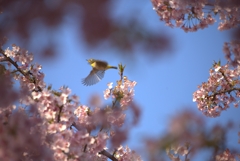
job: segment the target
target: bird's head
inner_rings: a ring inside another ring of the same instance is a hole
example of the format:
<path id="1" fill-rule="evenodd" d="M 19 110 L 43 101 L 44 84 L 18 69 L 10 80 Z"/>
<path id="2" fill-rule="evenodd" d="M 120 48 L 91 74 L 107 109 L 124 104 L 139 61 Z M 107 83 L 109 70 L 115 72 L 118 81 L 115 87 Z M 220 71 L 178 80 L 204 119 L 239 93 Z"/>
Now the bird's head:
<path id="1" fill-rule="evenodd" d="M 87 60 L 89 64 L 92 64 L 96 61 L 93 59 L 87 59 Z"/>

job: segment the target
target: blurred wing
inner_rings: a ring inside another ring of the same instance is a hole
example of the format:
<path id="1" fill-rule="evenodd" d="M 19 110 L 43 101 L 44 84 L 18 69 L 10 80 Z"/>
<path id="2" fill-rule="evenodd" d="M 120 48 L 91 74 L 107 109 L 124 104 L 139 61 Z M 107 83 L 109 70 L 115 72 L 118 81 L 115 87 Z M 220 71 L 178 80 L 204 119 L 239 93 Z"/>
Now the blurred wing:
<path id="1" fill-rule="evenodd" d="M 104 76 L 105 71 L 103 70 L 95 70 L 93 69 L 87 77 L 82 80 L 82 83 L 87 86 L 90 86 L 95 84 L 99 82 Z"/>

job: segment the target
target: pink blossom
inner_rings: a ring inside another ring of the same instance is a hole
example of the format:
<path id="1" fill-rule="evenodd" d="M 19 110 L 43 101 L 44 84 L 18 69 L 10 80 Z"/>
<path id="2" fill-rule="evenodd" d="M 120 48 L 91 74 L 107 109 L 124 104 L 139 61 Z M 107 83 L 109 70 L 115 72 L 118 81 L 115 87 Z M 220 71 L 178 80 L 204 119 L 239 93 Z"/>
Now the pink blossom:
<path id="1" fill-rule="evenodd" d="M 106 100 L 110 97 L 112 88 L 113 88 L 112 84 L 114 84 L 112 82 L 107 84 L 108 88 L 104 91 L 104 97 Z"/>
<path id="2" fill-rule="evenodd" d="M 131 151 L 127 146 L 124 148 L 121 146 L 120 145 L 117 151 L 116 156 L 117 157 L 119 161 L 134 161 L 132 160 L 137 161 L 142 161 L 141 157 L 134 151 Z"/>
<path id="3" fill-rule="evenodd" d="M 219 15 L 221 21 L 218 28 L 220 30 L 224 30 L 232 28 L 239 25 L 239 18 L 240 12 L 237 5 L 232 5 L 233 2 L 228 1 L 224 3 L 221 1 L 213 1 L 212 0 L 210 4 L 209 1 L 205 0 L 194 1 L 190 0 L 173 0 L 169 1 L 163 0 L 152 0 L 153 8 L 159 16 L 160 20 L 164 21 L 167 26 L 174 27 L 174 26 L 182 28 L 186 32 L 193 32 L 199 29 L 203 29 L 215 23 L 215 15 Z"/>
<path id="4" fill-rule="evenodd" d="M 198 109 L 203 112 L 206 116 L 215 117 L 216 117 L 220 116 L 221 112 L 229 107 L 230 104 L 236 104 L 238 100 L 234 97 L 240 97 L 233 91 L 237 91 L 239 90 L 238 85 L 239 85 L 237 80 L 240 74 L 236 71 L 238 70 L 233 70 L 229 68 L 229 65 L 221 66 L 220 64 L 216 63 L 215 63 L 212 70 L 211 68 L 210 71 L 210 77 L 208 80 L 208 82 L 204 82 L 201 86 L 197 87 L 199 88 L 193 95 L 193 101 L 198 103 Z"/>
<path id="5" fill-rule="evenodd" d="M 216 161 L 238 161 L 234 158 L 236 157 L 232 154 L 231 153 L 227 148 L 223 153 L 219 154 L 215 157 Z"/>

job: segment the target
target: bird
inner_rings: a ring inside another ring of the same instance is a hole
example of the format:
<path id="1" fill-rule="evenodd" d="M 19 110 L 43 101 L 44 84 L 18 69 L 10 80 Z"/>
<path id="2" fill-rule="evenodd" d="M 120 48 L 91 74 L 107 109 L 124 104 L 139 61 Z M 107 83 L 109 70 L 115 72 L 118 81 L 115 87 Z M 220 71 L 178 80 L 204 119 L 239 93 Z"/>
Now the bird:
<path id="1" fill-rule="evenodd" d="M 88 86 L 94 85 L 95 84 L 99 82 L 104 76 L 106 70 L 111 69 L 119 69 L 115 66 L 113 66 L 107 65 L 109 64 L 105 61 L 93 59 L 87 59 L 87 62 L 91 65 L 92 69 L 87 77 L 83 79 L 82 80 L 83 85 Z"/>

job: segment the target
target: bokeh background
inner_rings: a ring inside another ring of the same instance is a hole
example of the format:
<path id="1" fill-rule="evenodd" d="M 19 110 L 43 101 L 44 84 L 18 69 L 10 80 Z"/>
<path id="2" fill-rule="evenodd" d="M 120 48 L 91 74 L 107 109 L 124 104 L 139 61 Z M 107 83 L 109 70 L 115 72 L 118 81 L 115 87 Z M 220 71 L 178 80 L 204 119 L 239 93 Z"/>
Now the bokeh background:
<path id="1" fill-rule="evenodd" d="M 126 68 L 124 73 L 129 79 L 137 82 L 134 100 L 141 110 L 141 117 L 139 123 L 131 131 L 128 140 L 125 144 L 143 155 L 144 139 L 148 137 L 156 137 L 160 136 L 168 130 L 169 121 L 175 116 L 185 110 L 190 110 L 201 115 L 192 99 L 193 93 L 201 83 L 207 81 L 209 75 L 209 71 L 214 61 L 221 61 L 223 65 L 226 63 L 222 49 L 224 42 L 228 42 L 232 39 L 231 35 L 231 31 L 217 31 L 217 22 L 209 28 L 192 33 L 186 33 L 182 30 L 177 28 L 170 28 L 160 21 L 154 10 L 150 0 L 123 0 L 119 1 L 103 0 L 102 1 L 96 0 L 89 1 L 81 0 L 76 1 L 58 0 L 52 0 L 34 1 L 26 0 L 18 1 L 10 0 L 0 1 L 0 37 L 6 36 L 8 40 L 4 46 L 8 47 L 13 43 L 35 54 L 35 62 L 42 64 L 46 84 L 52 84 L 54 89 L 58 89 L 62 86 L 65 85 L 71 88 L 73 94 L 77 94 L 80 98 L 81 104 L 90 105 L 91 96 L 99 96 L 102 104 L 107 104 L 103 97 L 103 92 L 107 87 L 107 83 L 112 82 L 115 84 L 119 78 L 118 71 L 114 70 L 107 71 L 103 80 L 95 85 L 88 87 L 82 85 L 80 80 L 89 74 L 91 67 L 87 64 L 86 59 L 93 58 L 107 61 L 112 65 L 116 66 L 120 63 L 126 64 Z M 215 124 L 225 124 L 230 120 L 236 122 L 240 122 L 239 113 L 239 109 L 232 107 L 216 118 L 205 118 L 206 124 L 210 127 Z M 231 146 L 237 146 L 238 138 L 237 133 L 239 129 L 236 129 L 230 132 L 228 143 Z"/>

